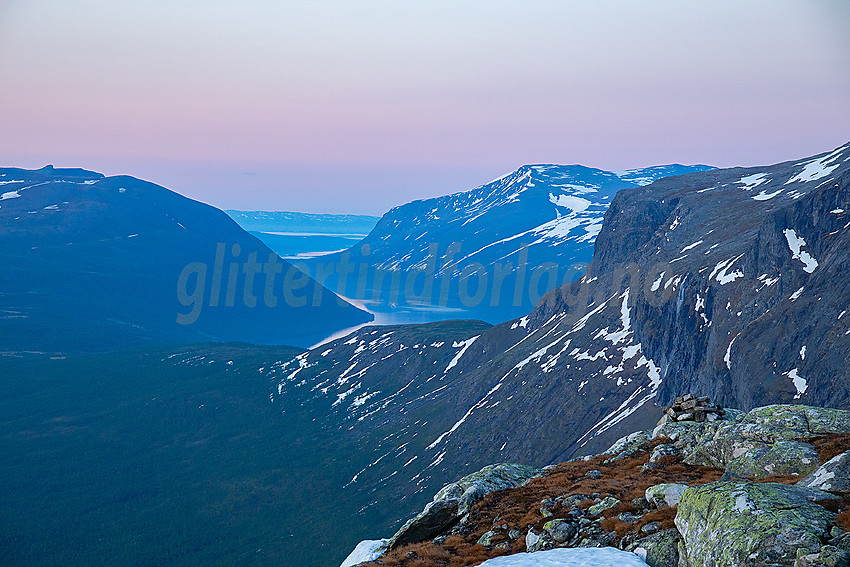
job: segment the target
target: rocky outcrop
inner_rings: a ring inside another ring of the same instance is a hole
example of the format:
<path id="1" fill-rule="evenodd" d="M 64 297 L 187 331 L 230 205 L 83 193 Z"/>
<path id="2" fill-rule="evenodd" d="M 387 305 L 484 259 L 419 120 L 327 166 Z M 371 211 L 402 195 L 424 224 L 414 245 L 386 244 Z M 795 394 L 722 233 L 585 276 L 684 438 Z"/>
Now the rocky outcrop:
<path id="1" fill-rule="evenodd" d="M 761 478 L 773 475 L 790 475 L 805 476 L 817 469 L 820 464 L 817 453 L 812 445 L 801 440 L 828 433 L 850 433 L 850 411 L 799 405 L 774 405 L 754 409 L 747 414 L 728 410 L 726 419 L 702 423 L 663 421 L 652 433 L 653 438 L 669 438 L 687 463 L 725 468 L 730 474 L 751 478 Z"/>
<path id="2" fill-rule="evenodd" d="M 758 484 L 735 482 L 717 482 L 687 489 L 680 500 L 675 522 L 684 542 L 686 565 L 693 567 L 736 566 L 745 567 L 759 567 L 767 565 L 793 565 L 798 549 L 819 549 L 836 515 L 814 502 L 831 496 L 818 490 L 771 483 Z"/>
<path id="3" fill-rule="evenodd" d="M 822 465 L 816 470 L 797 483 L 798 485 L 815 488 L 832 492 L 850 492 L 850 450 L 834 457 Z"/>
<path id="4" fill-rule="evenodd" d="M 652 567 L 840 567 L 850 556 L 850 534 L 846 517 L 850 512 L 850 492 L 845 491 L 850 451 L 843 452 L 817 468 L 818 455 L 850 448 L 850 411 L 798 405 L 773 405 L 745 413 L 727 408 L 716 421 L 664 420 L 654 430 L 631 433 L 613 444 L 606 454 L 575 459 L 543 470 L 529 483 L 518 482 L 534 471 L 511 475 L 510 481 L 523 485 L 498 494 L 481 504 L 473 497 L 460 514 L 462 496 L 482 493 L 502 485 L 498 477 L 517 465 L 490 467 L 443 488 L 424 512 L 406 524 L 400 533 L 409 540 L 432 539 L 430 545 L 447 545 L 457 554 L 461 540 L 472 546 L 466 553 L 541 553 L 552 549 L 614 546 L 634 553 Z M 390 565 L 405 552 L 402 547 L 381 560 Z M 806 458 L 813 472 L 807 476 L 795 469 Z M 780 482 L 758 481 L 769 470 Z M 656 482 L 639 483 L 645 475 Z M 659 449 L 665 456 L 652 462 Z M 446 556 L 445 548 L 433 556 Z M 687 461 L 710 460 L 710 464 Z M 644 495 L 635 498 L 636 488 Z"/>
<path id="5" fill-rule="evenodd" d="M 468 511 L 470 506 L 491 492 L 497 490 L 519 486 L 540 473 L 538 469 L 516 464 L 490 465 L 455 482 L 446 486 L 438 492 L 424 510 L 406 522 L 386 544 L 386 549 L 392 549 L 401 545 L 418 542 L 433 538 L 460 520 Z"/>

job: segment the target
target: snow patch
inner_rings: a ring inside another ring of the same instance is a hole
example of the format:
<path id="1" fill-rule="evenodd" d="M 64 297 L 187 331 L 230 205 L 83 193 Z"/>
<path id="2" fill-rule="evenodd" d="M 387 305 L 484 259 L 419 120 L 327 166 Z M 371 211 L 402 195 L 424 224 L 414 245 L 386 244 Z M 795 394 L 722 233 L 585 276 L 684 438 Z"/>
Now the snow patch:
<path id="1" fill-rule="evenodd" d="M 531 553 L 521 553 L 490 559 L 482 563 L 478 567 L 647 567 L 646 563 L 635 553 L 623 551 L 610 547 L 603 547 L 599 548 L 562 548 Z"/>
<path id="2" fill-rule="evenodd" d="M 571 210 L 575 212 L 583 212 L 592 204 L 589 200 L 569 195 L 554 195 L 550 192 L 549 197 L 550 202 L 559 207 L 563 207 Z"/>
<path id="3" fill-rule="evenodd" d="M 465 341 L 457 341 L 453 342 L 453 348 L 461 348 L 461 349 L 450 362 L 446 368 L 444 374 L 446 373 L 454 367 L 455 367 L 468 348 L 475 342 L 480 335 L 477 335 Z"/>
<path id="4" fill-rule="evenodd" d="M 788 243 L 793 259 L 799 259 L 804 265 L 803 270 L 808 273 L 812 274 L 818 266 L 817 260 L 801 248 L 806 247 L 806 242 L 802 237 L 798 237 L 794 229 L 784 229 L 784 234 Z"/>
<path id="5" fill-rule="evenodd" d="M 806 183 L 820 179 L 827 176 L 839 167 L 840 162 L 833 165 L 828 165 L 841 155 L 837 149 L 836 151 L 822 158 L 812 160 L 803 164 L 804 166 L 801 172 L 787 181 L 785 185 L 798 182 Z"/>
<path id="6" fill-rule="evenodd" d="M 361 541 L 347 557 L 343 561 L 340 567 L 353 567 L 361 563 L 372 561 L 380 557 L 384 553 L 382 548 L 390 539 L 382 539 L 380 540 L 367 540 Z"/>
<path id="7" fill-rule="evenodd" d="M 762 184 L 769 181 L 769 179 L 765 173 L 759 173 L 743 177 L 738 181 L 734 183 L 743 185 L 742 190 L 749 191 Z"/>
<path id="8" fill-rule="evenodd" d="M 806 391 L 808 386 L 806 379 L 799 376 L 799 372 L 797 368 L 785 373 L 791 380 L 797 392 L 793 399 L 799 399 Z"/>

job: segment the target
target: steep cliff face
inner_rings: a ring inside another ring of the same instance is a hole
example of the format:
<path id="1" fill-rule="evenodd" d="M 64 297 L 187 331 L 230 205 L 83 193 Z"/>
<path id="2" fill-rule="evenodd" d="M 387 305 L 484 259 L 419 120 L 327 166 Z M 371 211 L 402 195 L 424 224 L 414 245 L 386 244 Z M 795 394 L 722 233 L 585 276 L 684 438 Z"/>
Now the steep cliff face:
<path id="1" fill-rule="evenodd" d="M 814 404 L 835 405 L 848 399 L 848 342 L 850 287 L 846 270 L 850 247 L 850 145 L 806 160 L 762 168 L 721 170 L 661 181 L 651 186 L 620 193 L 609 209 L 585 283 L 588 296 L 601 293 L 610 304 L 622 301 L 619 318 L 634 318 L 632 334 L 622 339 L 653 360 L 658 373 L 657 403 L 667 403 L 680 392 L 694 390 L 743 408 L 800 398 Z M 571 311 L 565 290 L 546 299 L 535 317 Z M 603 356 L 611 362 L 601 376 L 617 377 L 619 365 L 630 361 L 624 348 L 608 348 Z M 617 320 L 617 306 L 608 305 L 600 314 L 599 328 Z"/>

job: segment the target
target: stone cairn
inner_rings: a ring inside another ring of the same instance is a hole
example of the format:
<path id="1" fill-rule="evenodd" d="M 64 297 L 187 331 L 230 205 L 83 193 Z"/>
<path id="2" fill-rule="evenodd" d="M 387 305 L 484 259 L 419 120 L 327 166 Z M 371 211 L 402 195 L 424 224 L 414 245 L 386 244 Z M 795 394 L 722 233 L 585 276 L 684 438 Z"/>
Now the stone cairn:
<path id="1" fill-rule="evenodd" d="M 663 408 L 664 415 L 661 421 L 693 421 L 697 422 L 714 421 L 726 415 L 724 409 L 719 405 L 711 405 L 709 397 L 696 397 L 692 394 L 687 394 L 676 398 L 673 404 Z"/>

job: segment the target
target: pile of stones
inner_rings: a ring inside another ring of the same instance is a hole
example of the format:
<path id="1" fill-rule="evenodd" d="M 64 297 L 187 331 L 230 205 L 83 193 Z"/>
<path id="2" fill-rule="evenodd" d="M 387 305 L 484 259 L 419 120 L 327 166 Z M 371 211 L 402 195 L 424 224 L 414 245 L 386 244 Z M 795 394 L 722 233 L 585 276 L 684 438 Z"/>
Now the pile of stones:
<path id="1" fill-rule="evenodd" d="M 693 421 L 697 422 L 714 421 L 721 418 L 725 415 L 725 411 L 721 405 L 712 405 L 708 397 L 696 397 L 692 394 L 687 394 L 676 398 L 673 404 L 663 408 L 664 416 L 661 421 L 673 421 L 677 422 L 686 421 Z"/>

